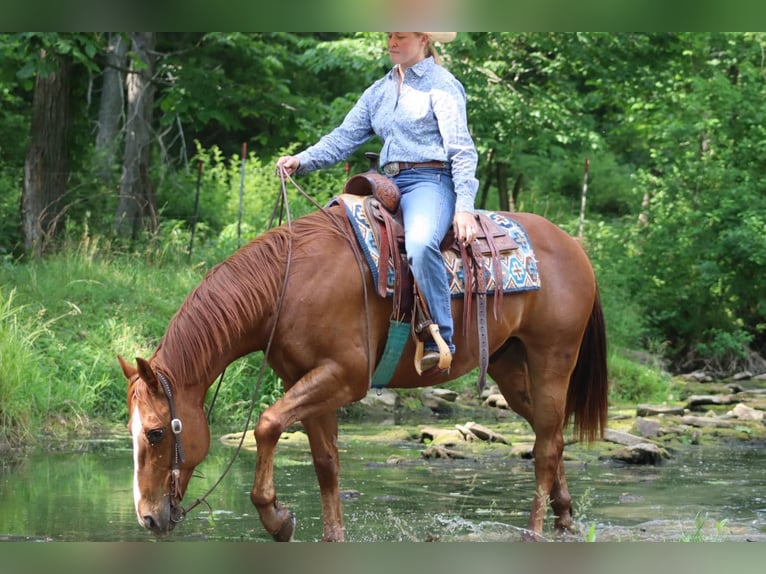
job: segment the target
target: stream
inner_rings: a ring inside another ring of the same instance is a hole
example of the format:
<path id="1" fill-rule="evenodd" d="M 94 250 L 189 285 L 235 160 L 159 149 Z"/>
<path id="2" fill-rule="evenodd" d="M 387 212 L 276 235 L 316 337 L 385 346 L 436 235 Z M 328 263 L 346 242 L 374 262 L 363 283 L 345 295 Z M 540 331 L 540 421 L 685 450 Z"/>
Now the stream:
<path id="1" fill-rule="evenodd" d="M 390 425 L 367 424 L 342 426 L 338 444 L 341 452 L 341 483 L 347 539 L 351 541 L 520 541 L 530 507 L 535 482 L 532 461 L 510 456 L 501 446 L 476 457 L 461 459 L 424 459 L 420 454 L 425 446 L 414 440 L 377 441 L 364 439 L 390 430 Z M 753 441 L 736 441 L 715 447 L 688 445 L 674 453 L 672 458 L 660 467 L 627 465 L 605 460 L 565 462 L 579 533 L 562 537 L 550 531 L 553 518 L 547 517 L 545 537 L 554 540 L 637 541 L 766 541 L 766 445 Z M 146 541 L 155 539 L 137 524 L 132 500 L 132 453 L 127 435 L 82 441 L 62 452 L 31 452 L 18 458 L 4 456 L 0 462 L 0 541 Z M 270 541 L 248 499 L 253 479 L 255 452 L 243 450 L 218 488 L 180 524 L 167 540 Z M 281 441 L 277 451 L 275 475 L 278 497 L 297 515 L 296 541 L 319 541 L 322 530 L 318 490 L 306 442 Z M 215 439 L 222 434 L 213 432 L 212 449 L 193 479 L 185 498 L 187 505 L 203 494 L 225 469 L 236 449 Z"/>

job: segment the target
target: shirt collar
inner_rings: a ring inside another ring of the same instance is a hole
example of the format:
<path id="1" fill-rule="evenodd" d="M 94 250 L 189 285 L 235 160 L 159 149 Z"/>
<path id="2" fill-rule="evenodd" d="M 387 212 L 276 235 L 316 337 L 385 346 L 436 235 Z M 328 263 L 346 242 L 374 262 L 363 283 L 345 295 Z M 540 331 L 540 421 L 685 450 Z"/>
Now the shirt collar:
<path id="1" fill-rule="evenodd" d="M 429 56 L 418 62 L 414 65 L 409 67 L 408 70 L 412 70 L 416 76 L 421 77 L 429 71 L 435 64 L 433 56 Z M 393 66 L 389 72 L 389 79 L 395 79 L 396 67 L 398 66 Z M 406 78 L 406 71 L 405 76 Z"/>

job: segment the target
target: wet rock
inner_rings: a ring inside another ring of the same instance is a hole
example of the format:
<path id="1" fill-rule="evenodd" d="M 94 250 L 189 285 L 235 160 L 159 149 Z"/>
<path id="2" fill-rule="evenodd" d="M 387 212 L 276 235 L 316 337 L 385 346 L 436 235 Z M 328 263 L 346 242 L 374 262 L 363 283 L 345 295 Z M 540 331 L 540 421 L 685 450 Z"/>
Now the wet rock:
<path id="1" fill-rule="evenodd" d="M 394 465 L 398 465 L 407 462 L 407 459 L 404 457 L 396 455 L 392 455 L 387 458 L 387 459 L 385 464 L 393 466 Z"/>
<path id="2" fill-rule="evenodd" d="M 745 380 L 749 379 L 753 377 L 753 374 L 749 371 L 743 371 L 733 375 L 732 378 L 735 381 Z"/>
<path id="3" fill-rule="evenodd" d="M 482 440 L 477 436 L 469 429 L 463 425 L 457 424 L 456 423 L 455 427 L 462 436 L 464 440 L 469 441 L 477 441 Z"/>
<path id="4" fill-rule="evenodd" d="M 686 406 L 690 409 L 706 405 L 725 405 L 738 402 L 738 399 L 733 398 L 731 395 L 692 395 L 687 398 Z"/>
<path id="5" fill-rule="evenodd" d="M 530 460 L 534 458 L 534 448 L 533 444 L 517 444 L 512 446 L 511 451 L 511 456 L 518 457 L 523 459 Z"/>
<path id="6" fill-rule="evenodd" d="M 764 411 L 751 408 L 745 404 L 739 403 L 732 410 L 727 413 L 727 415 L 735 418 L 741 421 L 763 421 L 766 414 Z"/>
<path id="7" fill-rule="evenodd" d="M 422 404 L 430 409 L 434 412 L 440 414 L 451 414 L 454 410 L 454 402 L 456 397 L 451 397 L 448 393 L 446 396 L 447 398 L 437 391 L 443 390 L 428 387 L 421 392 L 421 400 Z"/>
<path id="8" fill-rule="evenodd" d="M 652 443 L 645 442 L 640 443 L 620 449 L 611 455 L 612 459 L 629 464 L 652 465 L 659 465 L 666 459 L 670 458 L 668 453 L 664 448 Z"/>
<path id="9" fill-rule="evenodd" d="M 683 415 L 685 412 L 685 407 L 679 406 L 657 405 L 639 404 L 637 407 L 637 416 L 641 417 L 652 416 L 675 415 Z"/>
<path id="10" fill-rule="evenodd" d="M 681 378 L 688 381 L 705 382 L 711 382 L 715 379 L 708 374 L 703 371 L 695 371 L 680 375 L 680 379 Z"/>
<path id="11" fill-rule="evenodd" d="M 506 444 L 510 444 L 510 441 L 502 435 L 482 425 L 480 425 L 474 422 L 468 422 L 464 425 L 455 425 L 458 431 L 464 436 L 466 440 L 478 440 L 490 442 L 500 442 Z"/>
<path id="12" fill-rule="evenodd" d="M 483 403 L 483 405 L 501 409 L 510 409 L 507 401 L 503 395 L 499 393 L 495 393 L 488 396 Z"/>
<path id="13" fill-rule="evenodd" d="M 662 430 L 661 425 L 658 421 L 648 419 L 641 417 L 637 417 L 635 424 L 638 433 L 641 437 L 648 438 L 656 438 L 660 435 Z"/>
<path id="14" fill-rule="evenodd" d="M 353 500 L 357 499 L 361 497 L 361 493 L 359 491 L 351 489 L 346 489 L 348 490 L 343 490 L 339 492 L 339 496 L 341 500 Z"/>
<path id="15" fill-rule="evenodd" d="M 681 418 L 681 423 L 689 426 L 700 427 L 707 427 L 730 428 L 734 427 L 736 423 L 735 421 L 723 419 L 714 416 L 706 416 L 702 417 L 698 416 L 687 415 Z"/>
<path id="16" fill-rule="evenodd" d="M 389 389 L 371 389 L 367 394 L 360 402 L 362 405 L 373 407 L 377 405 L 380 405 L 388 409 L 392 409 L 396 407 L 398 395 L 393 391 Z"/>
<path id="17" fill-rule="evenodd" d="M 646 442 L 644 438 L 623 431 L 611 429 L 606 429 L 604 433 L 604 440 L 625 446 L 633 446 L 645 443 Z"/>
<path id="18" fill-rule="evenodd" d="M 434 458 L 439 459 L 463 459 L 467 457 L 464 454 L 454 450 L 439 445 L 435 445 L 428 448 L 421 452 L 421 457 L 428 459 Z"/>
<path id="19" fill-rule="evenodd" d="M 458 397 L 458 393 L 450 389 L 440 388 L 430 388 L 433 395 L 442 399 L 449 402 L 455 402 Z"/>
<path id="20" fill-rule="evenodd" d="M 446 429 L 435 427 L 426 426 L 420 428 L 420 442 L 431 442 L 443 444 L 455 444 L 463 440 L 462 434 L 456 429 Z"/>
<path id="21" fill-rule="evenodd" d="M 480 401 L 485 401 L 490 396 L 496 394 L 500 394 L 499 388 L 496 384 L 488 382 L 487 386 L 483 389 L 479 396 Z"/>

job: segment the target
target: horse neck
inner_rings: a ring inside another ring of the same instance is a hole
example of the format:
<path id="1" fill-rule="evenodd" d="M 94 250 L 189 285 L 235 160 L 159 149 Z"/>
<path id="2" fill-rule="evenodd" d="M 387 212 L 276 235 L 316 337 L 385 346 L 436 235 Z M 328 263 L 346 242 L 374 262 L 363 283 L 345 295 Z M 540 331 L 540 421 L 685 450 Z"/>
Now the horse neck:
<path id="1" fill-rule="evenodd" d="M 274 255 L 274 247 L 264 249 L 263 241 L 255 240 L 210 271 L 203 280 L 189 295 L 171 321 L 166 332 L 155 353 L 156 362 L 164 367 L 183 386 L 197 386 L 206 391 L 218 375 L 232 362 L 242 356 L 265 348 L 284 271 L 284 262 Z"/>

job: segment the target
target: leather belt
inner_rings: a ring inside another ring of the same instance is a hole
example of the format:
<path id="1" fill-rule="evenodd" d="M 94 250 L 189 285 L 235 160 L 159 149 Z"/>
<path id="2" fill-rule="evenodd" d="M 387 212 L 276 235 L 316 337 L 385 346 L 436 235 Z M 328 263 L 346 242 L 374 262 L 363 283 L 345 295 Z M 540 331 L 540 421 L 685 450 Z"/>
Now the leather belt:
<path id="1" fill-rule="evenodd" d="M 383 166 L 382 170 L 384 174 L 390 177 L 393 177 L 399 174 L 403 170 L 415 168 L 432 168 L 443 169 L 447 167 L 447 163 L 440 161 L 430 161 L 428 162 L 390 162 Z"/>

